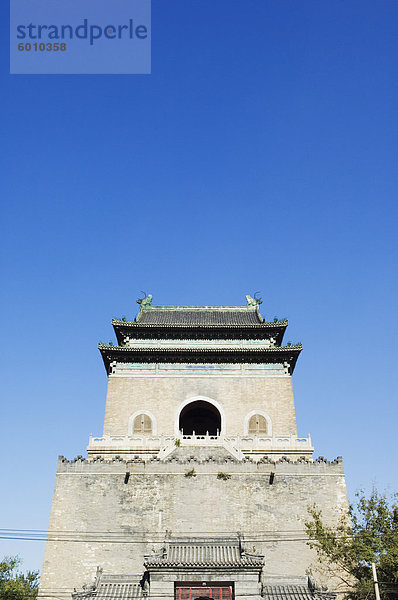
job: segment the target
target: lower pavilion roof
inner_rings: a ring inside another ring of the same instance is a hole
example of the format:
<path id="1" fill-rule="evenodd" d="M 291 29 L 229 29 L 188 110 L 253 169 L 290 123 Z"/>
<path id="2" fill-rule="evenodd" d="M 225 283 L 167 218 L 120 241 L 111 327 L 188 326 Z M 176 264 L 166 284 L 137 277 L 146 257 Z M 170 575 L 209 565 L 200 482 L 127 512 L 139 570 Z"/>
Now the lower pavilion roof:
<path id="1" fill-rule="evenodd" d="M 121 363 L 156 363 L 219 364 L 237 363 L 242 364 L 254 363 L 263 364 L 287 363 L 291 374 L 293 372 L 297 359 L 302 349 L 301 344 L 281 347 L 257 348 L 221 348 L 191 348 L 137 347 L 132 348 L 128 347 L 99 344 L 99 348 L 108 374 L 110 373 L 112 362 Z"/>
<path id="2" fill-rule="evenodd" d="M 146 556 L 144 564 L 146 568 L 206 568 L 210 567 L 215 568 L 262 568 L 264 564 L 264 555 L 246 554 L 239 540 L 235 538 L 231 540 L 218 541 L 200 540 L 186 542 L 173 541 L 166 544 L 164 549 L 160 553 L 148 556 Z"/>
<path id="3" fill-rule="evenodd" d="M 139 575 L 103 574 L 101 569 L 98 569 L 95 581 L 91 584 L 86 584 L 81 590 L 72 592 L 72 600 L 88 600 L 92 599 L 105 600 L 141 600 L 144 596 L 142 587 Z"/>
<path id="4" fill-rule="evenodd" d="M 138 575 L 132 575 L 114 574 L 110 575 L 101 573 L 94 583 L 84 586 L 82 590 L 72 592 L 72 600 L 140 600 L 147 596 L 142 587 L 142 578 Z M 335 600 L 336 594 L 332 592 L 315 589 L 311 585 L 286 584 L 281 583 L 277 585 L 264 585 L 262 593 L 258 595 L 258 600 L 264 599 L 265 600 Z"/>
<path id="5" fill-rule="evenodd" d="M 312 589 L 308 586 L 302 585 L 265 585 L 263 589 L 263 597 L 267 600 L 333 600 L 336 598 L 336 594 L 328 592 Z"/>
<path id="6" fill-rule="evenodd" d="M 143 596 L 143 590 L 137 578 L 132 579 L 132 578 L 120 576 L 102 576 L 100 582 L 96 596 L 97 600 L 109 600 L 112 598 L 119 600 L 140 600 Z"/>

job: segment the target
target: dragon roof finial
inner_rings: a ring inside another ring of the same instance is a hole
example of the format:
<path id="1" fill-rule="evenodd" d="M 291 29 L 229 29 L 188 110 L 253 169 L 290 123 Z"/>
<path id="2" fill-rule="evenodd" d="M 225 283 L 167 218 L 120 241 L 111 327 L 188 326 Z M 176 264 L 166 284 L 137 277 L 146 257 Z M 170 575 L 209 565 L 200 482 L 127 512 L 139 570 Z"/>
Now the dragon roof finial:
<path id="1" fill-rule="evenodd" d="M 139 298 L 137 299 L 137 303 L 141 305 L 141 308 L 145 308 L 146 307 L 151 306 L 152 300 L 152 295 L 150 294 L 146 294 L 146 292 L 142 291 L 141 290 L 141 294 L 145 294 L 143 298 Z"/>
<path id="2" fill-rule="evenodd" d="M 250 306 L 257 306 L 262 303 L 262 299 L 259 297 L 257 297 L 257 294 L 261 293 L 259 292 L 255 292 L 254 295 L 254 297 L 249 296 L 251 295 L 246 295 L 247 305 Z"/>

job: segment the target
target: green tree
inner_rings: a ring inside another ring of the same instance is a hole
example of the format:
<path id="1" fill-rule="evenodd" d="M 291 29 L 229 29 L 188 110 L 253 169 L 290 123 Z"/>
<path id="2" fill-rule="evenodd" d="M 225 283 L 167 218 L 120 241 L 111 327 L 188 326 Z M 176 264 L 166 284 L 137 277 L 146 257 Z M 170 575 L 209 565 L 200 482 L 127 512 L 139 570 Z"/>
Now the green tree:
<path id="1" fill-rule="evenodd" d="M 10 557 L 6 556 L 0 563 L 0 600 L 34 600 L 37 596 L 39 581 L 39 573 L 35 571 L 28 571 L 25 575 L 19 571 L 21 560 L 17 557 Z"/>
<path id="2" fill-rule="evenodd" d="M 315 547 L 320 564 L 327 570 L 328 574 L 339 578 L 347 598 L 358 600 L 374 599 L 374 591 L 371 564 L 375 562 L 382 600 L 398 600 L 398 515 L 397 494 L 390 498 L 373 490 L 368 498 L 363 492 L 357 494 L 357 502 L 345 513 L 341 514 L 336 524 L 332 526 L 323 522 L 322 513 L 315 505 L 308 509 L 310 520 L 305 524 L 311 549 Z"/>

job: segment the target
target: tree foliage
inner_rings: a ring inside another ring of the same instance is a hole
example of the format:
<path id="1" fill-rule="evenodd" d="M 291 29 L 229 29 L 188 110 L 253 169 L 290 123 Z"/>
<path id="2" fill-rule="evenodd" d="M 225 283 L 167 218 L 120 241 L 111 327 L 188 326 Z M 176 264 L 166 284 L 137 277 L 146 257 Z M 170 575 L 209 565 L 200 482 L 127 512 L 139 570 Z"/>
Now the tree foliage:
<path id="1" fill-rule="evenodd" d="M 371 564 L 375 562 L 382 600 L 398 600 L 398 514 L 397 495 L 390 498 L 373 490 L 368 498 L 363 492 L 357 494 L 357 501 L 355 505 L 351 505 L 346 513 L 341 514 L 335 525 L 326 524 L 323 520 L 321 511 L 315 505 L 307 509 L 311 518 L 305 525 L 309 539 L 310 547 L 315 548 L 319 561 L 327 570 L 328 574 L 338 578 L 341 582 L 347 598 L 364 600 L 374 598 L 374 591 Z"/>
<path id="2" fill-rule="evenodd" d="M 4 557 L 0 563 L 0 600 L 34 600 L 37 596 L 39 581 L 39 573 L 35 571 L 28 571 L 25 575 L 19 571 L 21 560 L 17 557 Z"/>

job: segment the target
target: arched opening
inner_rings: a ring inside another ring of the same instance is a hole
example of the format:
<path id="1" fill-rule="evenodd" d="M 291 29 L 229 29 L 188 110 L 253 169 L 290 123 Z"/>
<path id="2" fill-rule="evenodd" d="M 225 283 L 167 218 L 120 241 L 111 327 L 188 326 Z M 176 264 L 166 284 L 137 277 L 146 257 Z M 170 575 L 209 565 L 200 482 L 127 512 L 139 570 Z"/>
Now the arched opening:
<path id="1" fill-rule="evenodd" d="M 199 400 L 188 404 L 181 411 L 179 418 L 179 430 L 183 432 L 184 435 L 192 435 L 194 431 L 196 435 L 206 435 L 207 432 L 210 435 L 218 435 L 221 431 L 221 415 L 217 408 L 212 404 L 203 400 Z"/>

